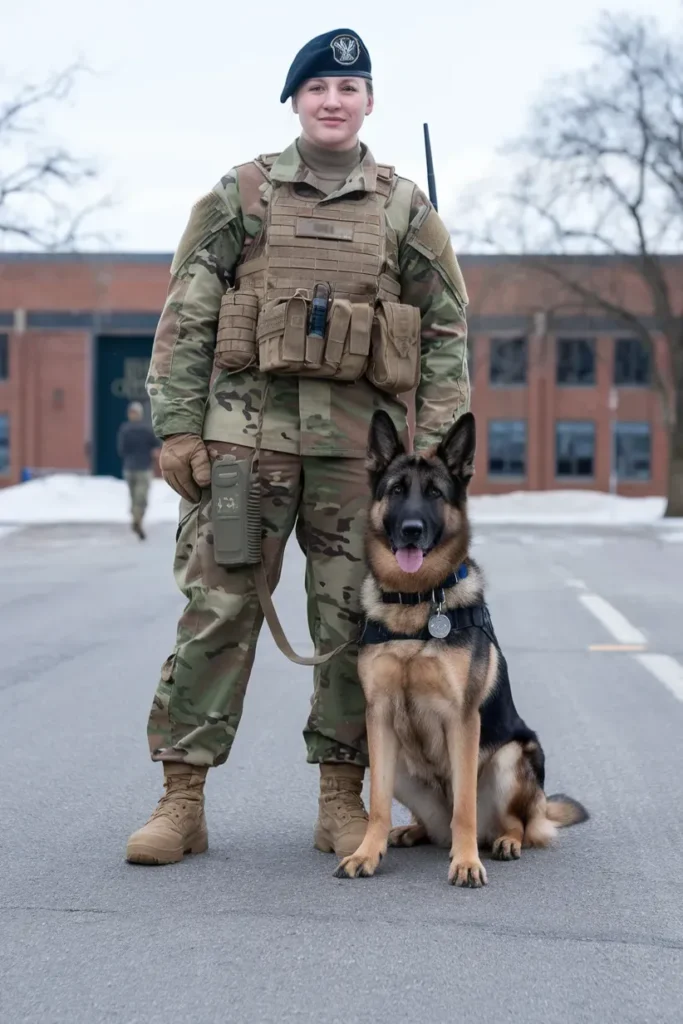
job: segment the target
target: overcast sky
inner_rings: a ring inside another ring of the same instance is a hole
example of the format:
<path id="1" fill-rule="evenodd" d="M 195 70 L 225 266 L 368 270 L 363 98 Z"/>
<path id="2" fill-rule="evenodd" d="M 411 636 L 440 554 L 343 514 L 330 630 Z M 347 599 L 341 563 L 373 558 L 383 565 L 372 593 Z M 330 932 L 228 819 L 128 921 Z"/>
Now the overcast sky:
<path id="1" fill-rule="evenodd" d="M 94 76 L 81 79 L 73 99 L 50 119 L 50 135 L 79 155 L 95 158 L 101 171 L 100 187 L 113 192 L 118 205 L 98 222 L 110 234 L 110 247 L 118 250 L 172 251 L 182 233 L 190 207 L 232 165 L 283 147 L 299 134 L 298 118 L 278 99 L 290 63 L 299 47 L 316 33 L 349 27 L 361 35 L 371 54 L 376 95 L 375 112 L 365 123 L 362 137 L 379 159 L 426 188 L 422 124 L 429 121 L 436 168 L 440 212 L 447 217 L 464 186 L 492 172 L 496 148 L 522 128 L 530 105 L 548 76 L 576 69 L 590 60 L 584 40 L 600 8 L 593 0 L 470 0 L 438 0 L 414 4 L 401 0 L 349 0 L 344 4 L 291 4 L 267 0 L 251 3 L 210 0 L 119 0 L 109 5 L 93 0 L 33 0 L 25 5 L 3 4 L 0 94 L 6 98 L 13 84 L 39 80 L 82 56 L 94 70 Z M 667 27 L 678 27 L 682 12 L 680 0 L 606 0 L 603 9 L 653 14 Z"/>

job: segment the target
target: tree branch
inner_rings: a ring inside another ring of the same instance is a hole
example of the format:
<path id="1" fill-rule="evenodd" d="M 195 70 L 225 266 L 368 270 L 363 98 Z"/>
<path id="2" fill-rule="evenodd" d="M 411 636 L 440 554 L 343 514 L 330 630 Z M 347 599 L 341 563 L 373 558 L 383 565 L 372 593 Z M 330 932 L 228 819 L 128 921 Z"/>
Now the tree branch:
<path id="1" fill-rule="evenodd" d="M 514 183 L 499 198 L 500 206 L 485 228 L 471 233 L 496 252 L 509 252 L 511 239 L 527 257 L 526 263 L 557 281 L 589 309 L 600 309 L 634 332 L 652 352 L 654 334 L 665 337 L 672 366 L 683 366 L 683 299 L 672 291 L 663 254 L 683 246 L 683 38 L 667 39 L 652 21 L 620 15 L 603 17 L 593 41 L 599 55 L 594 67 L 545 89 L 533 112 L 528 132 L 504 150 L 515 159 Z M 604 276 L 580 279 L 563 258 L 581 252 L 608 254 L 639 277 L 648 293 L 648 310 L 634 308 L 625 285 L 623 296 L 612 292 Z M 654 358 L 655 383 L 662 397 L 668 422 L 672 422 L 671 390 Z M 476 207 L 470 200 L 465 222 L 475 216 Z M 652 331 L 643 317 L 652 316 L 656 328 Z M 683 390 L 683 380 L 676 380 L 676 387 Z M 543 260 L 543 253 L 559 259 Z"/>
<path id="2" fill-rule="evenodd" d="M 45 139 L 41 117 L 49 104 L 64 102 L 73 90 L 77 75 L 88 70 L 83 63 L 77 62 L 49 78 L 42 84 L 24 86 L 12 99 L 0 104 L 0 150 L 4 155 L 0 170 L 0 241 L 13 238 L 39 248 L 75 247 L 86 237 L 83 226 L 87 218 L 111 203 L 109 196 L 86 204 L 79 210 L 71 210 L 59 192 L 70 191 L 75 195 L 78 188 L 97 176 L 94 168 L 61 146 L 36 146 L 32 140 Z"/>

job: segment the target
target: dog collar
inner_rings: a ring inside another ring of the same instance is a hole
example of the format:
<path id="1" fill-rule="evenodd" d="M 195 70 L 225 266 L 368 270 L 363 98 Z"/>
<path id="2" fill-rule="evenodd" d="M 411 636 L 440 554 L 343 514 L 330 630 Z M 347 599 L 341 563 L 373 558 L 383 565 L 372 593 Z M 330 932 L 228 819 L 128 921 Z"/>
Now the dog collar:
<path id="1" fill-rule="evenodd" d="M 451 573 L 439 586 L 428 591 L 420 593 L 383 592 L 381 596 L 382 602 L 389 604 L 414 605 L 424 603 L 431 603 L 437 605 L 443 604 L 445 600 L 445 595 L 444 591 L 456 585 L 468 576 L 468 566 L 463 562 L 456 571 Z"/>
<path id="2" fill-rule="evenodd" d="M 428 625 L 414 634 L 395 633 L 389 630 L 383 623 L 370 619 L 364 621 L 359 640 L 359 646 L 387 643 L 396 640 L 419 640 L 425 642 L 429 642 L 435 639 L 446 639 L 447 644 L 455 642 L 456 634 L 463 630 L 474 627 L 481 629 L 492 643 L 497 643 L 488 607 L 484 602 L 478 605 L 449 609 L 443 613 L 449 622 L 449 630 L 447 638 L 439 638 L 430 633 Z"/>

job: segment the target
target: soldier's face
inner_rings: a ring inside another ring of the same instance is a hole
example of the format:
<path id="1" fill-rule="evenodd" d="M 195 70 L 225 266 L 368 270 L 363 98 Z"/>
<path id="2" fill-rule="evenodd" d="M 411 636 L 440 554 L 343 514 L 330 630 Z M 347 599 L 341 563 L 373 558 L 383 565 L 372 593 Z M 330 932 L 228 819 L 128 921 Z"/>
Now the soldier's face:
<path id="1" fill-rule="evenodd" d="M 369 94 L 365 80 L 358 78 L 330 78 L 310 79 L 302 85 L 293 101 L 293 109 L 298 114 L 304 135 L 311 141 L 327 148 L 340 150 L 353 148 L 365 117 L 373 110 L 373 97 Z"/>

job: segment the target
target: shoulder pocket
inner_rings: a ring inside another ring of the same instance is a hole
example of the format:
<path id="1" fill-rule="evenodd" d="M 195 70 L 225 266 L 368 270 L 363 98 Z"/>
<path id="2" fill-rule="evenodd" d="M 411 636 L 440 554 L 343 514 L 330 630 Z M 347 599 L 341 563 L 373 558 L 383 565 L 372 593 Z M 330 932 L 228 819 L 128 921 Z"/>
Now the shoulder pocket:
<path id="1" fill-rule="evenodd" d="M 235 217 L 222 205 L 215 192 L 211 191 L 198 200 L 192 208 L 188 221 L 175 253 L 171 268 L 171 275 L 176 276 L 198 250 L 202 248 L 215 234 L 229 223 Z"/>
<path id="2" fill-rule="evenodd" d="M 424 207 L 425 215 L 419 216 L 408 236 L 406 243 L 428 259 L 455 291 L 464 307 L 469 301 L 463 276 L 453 249 L 449 232 L 437 212 L 431 207 Z"/>

